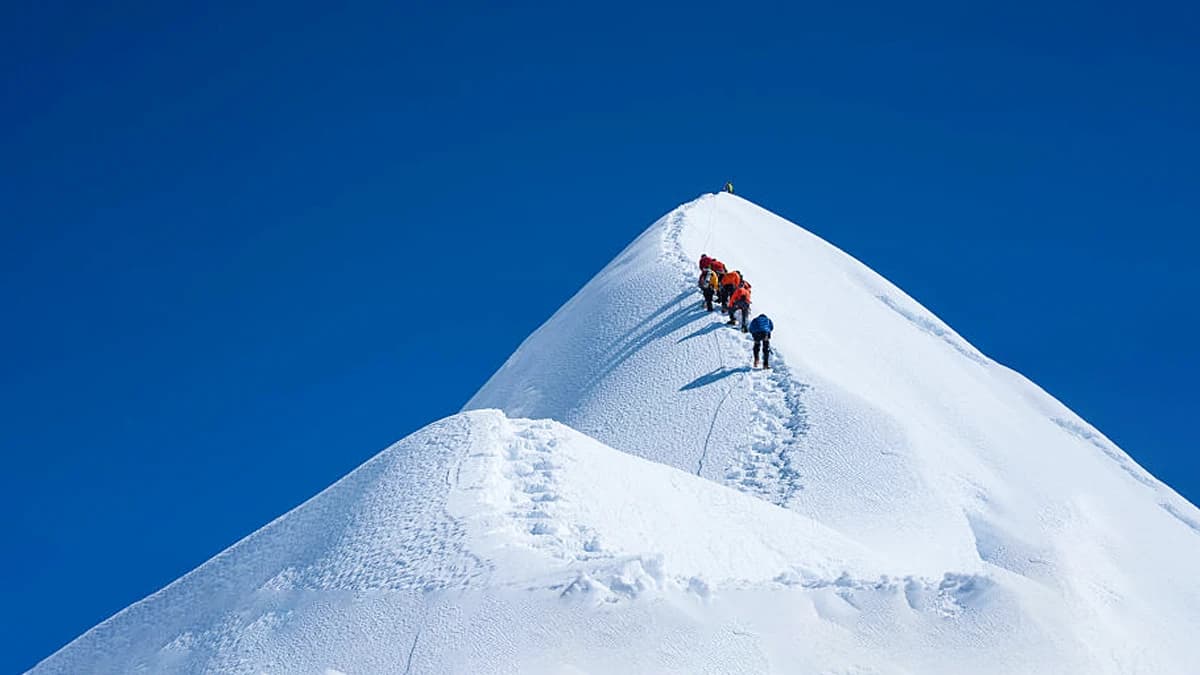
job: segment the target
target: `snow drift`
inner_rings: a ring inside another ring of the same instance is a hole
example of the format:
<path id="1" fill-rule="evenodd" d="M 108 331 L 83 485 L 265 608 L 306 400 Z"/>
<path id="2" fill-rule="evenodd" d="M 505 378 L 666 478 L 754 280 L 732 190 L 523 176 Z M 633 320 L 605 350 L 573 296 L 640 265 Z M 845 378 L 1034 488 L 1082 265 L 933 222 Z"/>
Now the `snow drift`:
<path id="1" fill-rule="evenodd" d="M 988 359 L 904 293 L 835 247 L 743 199 L 725 194 L 704 196 L 657 221 L 523 344 L 460 413 L 402 440 L 325 491 L 157 593 L 94 628 L 36 667 L 34 672 L 408 672 L 1185 673 L 1200 656 L 1200 513 L 1069 410 L 1024 378 Z M 754 286 L 754 310 L 769 313 L 775 323 L 773 371 L 749 370 L 749 340 L 700 308 L 694 262 L 704 251 L 739 269 Z"/>

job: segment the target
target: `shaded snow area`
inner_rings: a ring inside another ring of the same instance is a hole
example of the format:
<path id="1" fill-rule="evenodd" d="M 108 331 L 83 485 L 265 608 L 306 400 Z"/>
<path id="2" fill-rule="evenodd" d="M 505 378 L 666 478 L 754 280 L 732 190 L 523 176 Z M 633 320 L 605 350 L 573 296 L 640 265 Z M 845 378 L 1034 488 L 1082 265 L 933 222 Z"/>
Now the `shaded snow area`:
<path id="1" fill-rule="evenodd" d="M 1200 651 L 1200 513 L 1097 431 L 1027 379 L 993 362 L 914 300 L 855 260 L 806 231 L 736 196 L 706 195 L 671 212 L 648 229 L 525 342 L 458 415 L 434 424 L 391 447 L 325 491 L 170 585 L 89 631 L 38 666 L 34 672 L 503 673 L 1192 673 Z M 773 370 L 750 369 L 750 338 L 703 310 L 695 284 L 700 253 L 715 255 L 753 283 L 754 314 L 765 311 L 775 322 Z"/>

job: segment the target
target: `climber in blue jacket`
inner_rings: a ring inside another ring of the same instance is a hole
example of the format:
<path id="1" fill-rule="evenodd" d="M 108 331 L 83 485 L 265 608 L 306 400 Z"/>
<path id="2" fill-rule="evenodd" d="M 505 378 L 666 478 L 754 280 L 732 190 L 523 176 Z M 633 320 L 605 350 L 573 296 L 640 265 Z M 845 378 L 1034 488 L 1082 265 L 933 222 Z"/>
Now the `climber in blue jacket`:
<path id="1" fill-rule="evenodd" d="M 769 369 L 770 341 L 773 325 L 772 321 L 764 314 L 760 314 L 749 324 L 749 331 L 754 340 L 753 351 L 754 367 L 759 367 L 760 348 L 762 351 L 762 365 L 763 369 Z"/>

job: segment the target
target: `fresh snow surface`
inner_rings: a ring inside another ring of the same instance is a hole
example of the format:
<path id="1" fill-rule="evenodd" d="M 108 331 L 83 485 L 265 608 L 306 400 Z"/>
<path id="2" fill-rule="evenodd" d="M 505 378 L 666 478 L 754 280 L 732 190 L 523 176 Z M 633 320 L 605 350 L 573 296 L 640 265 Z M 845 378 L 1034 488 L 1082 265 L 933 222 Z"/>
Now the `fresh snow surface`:
<path id="1" fill-rule="evenodd" d="M 822 240 L 739 197 L 706 195 L 658 220 L 530 338 L 457 416 L 435 423 L 397 443 L 325 491 L 170 585 L 87 632 L 33 669 L 39 673 L 215 672 L 274 673 L 935 673 L 1191 673 L 1200 656 L 1200 512 L 1150 475 L 1091 426 L 1023 377 L 991 361 L 899 289 Z M 774 371 L 750 371 L 748 338 L 703 311 L 694 284 L 699 253 L 715 255 L 753 282 L 755 306 L 776 322 Z"/>

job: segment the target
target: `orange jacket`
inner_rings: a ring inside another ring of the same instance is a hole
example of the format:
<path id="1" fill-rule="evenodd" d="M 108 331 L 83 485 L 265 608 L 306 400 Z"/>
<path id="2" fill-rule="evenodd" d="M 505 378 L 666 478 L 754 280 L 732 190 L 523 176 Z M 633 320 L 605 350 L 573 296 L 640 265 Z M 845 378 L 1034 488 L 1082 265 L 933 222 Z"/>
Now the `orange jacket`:
<path id="1" fill-rule="evenodd" d="M 730 285 L 736 287 L 740 286 L 741 282 L 741 276 L 735 270 L 724 275 L 721 279 L 721 285 L 724 286 Z"/>
<path id="2" fill-rule="evenodd" d="M 709 263 L 709 267 L 720 276 L 726 274 L 726 267 L 723 263 L 718 260 L 714 258 L 710 258 Z"/>
<path id="3" fill-rule="evenodd" d="M 734 291 L 734 292 L 730 298 L 730 305 L 735 306 L 740 302 L 744 300 L 749 306 L 751 299 L 751 294 L 749 289 L 745 287 L 741 287 Z"/>

